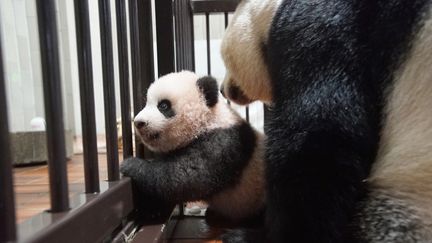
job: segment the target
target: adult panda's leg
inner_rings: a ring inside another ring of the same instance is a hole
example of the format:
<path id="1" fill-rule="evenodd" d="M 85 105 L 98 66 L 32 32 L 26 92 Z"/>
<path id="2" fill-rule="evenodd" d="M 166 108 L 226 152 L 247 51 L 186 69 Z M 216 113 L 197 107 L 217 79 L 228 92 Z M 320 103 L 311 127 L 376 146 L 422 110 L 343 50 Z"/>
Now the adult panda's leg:
<path id="1" fill-rule="evenodd" d="M 353 148 L 360 146 L 369 146 L 350 139 L 345 139 L 344 134 L 336 135 L 338 130 L 328 131 L 320 130 L 317 131 L 298 133 L 289 139 L 285 136 L 276 135 L 269 131 L 268 159 L 267 174 L 268 191 L 267 220 L 268 237 L 273 242 L 343 242 L 347 234 L 348 226 L 357 201 L 362 197 L 364 186 L 362 182 L 367 176 L 369 167 L 364 161 L 371 161 Z"/>
<path id="2" fill-rule="evenodd" d="M 394 69 L 399 64 L 424 7 L 429 1 L 422 0 L 410 1 L 342 1 L 335 0 L 321 1 L 290 1 L 286 0 L 276 14 L 269 40 L 269 66 L 273 83 L 274 113 L 269 125 L 268 136 L 267 170 L 268 196 L 268 230 L 270 239 L 274 242 L 344 242 L 344 235 L 349 234 L 348 229 L 349 222 L 365 186 L 362 182 L 368 175 L 371 164 L 377 152 L 381 121 L 384 87 L 392 86 Z"/>

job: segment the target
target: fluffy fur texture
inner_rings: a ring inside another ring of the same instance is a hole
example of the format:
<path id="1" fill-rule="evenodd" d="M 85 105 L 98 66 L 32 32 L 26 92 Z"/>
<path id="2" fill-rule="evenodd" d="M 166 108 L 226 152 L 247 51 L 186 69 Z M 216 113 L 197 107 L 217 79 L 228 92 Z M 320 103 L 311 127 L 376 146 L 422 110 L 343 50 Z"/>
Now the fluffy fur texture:
<path id="1" fill-rule="evenodd" d="M 218 99 L 219 92 L 216 80 L 210 77 L 204 77 L 200 78 L 192 72 L 185 71 L 167 75 L 154 82 L 148 90 L 146 107 L 135 117 L 135 123 L 144 143 L 152 150 L 158 153 L 155 158 L 144 160 L 136 158 L 127 159 L 121 166 L 121 170 L 124 175 L 131 177 L 140 195 L 152 199 L 155 203 L 172 204 L 188 201 L 204 200 L 208 202 L 211 211 L 232 219 L 238 220 L 248 217 L 253 217 L 263 209 L 264 201 L 263 135 L 257 132 L 236 113 L 222 101 Z M 147 208 L 153 206 L 146 204 Z"/>
<path id="2" fill-rule="evenodd" d="M 224 85 L 225 94 L 236 101 L 229 92 L 231 86 L 241 90 L 244 96 L 265 101 L 272 97 L 271 119 L 268 124 L 267 163 L 266 177 L 268 186 L 267 235 L 272 242 L 432 242 L 432 111 L 429 107 L 432 103 L 432 26 L 429 0 L 397 1 L 372 0 L 346 1 L 336 0 L 296 1 L 244 0 L 236 11 L 223 42 L 222 54 L 228 70 Z M 255 85 L 261 89 L 268 88 L 272 95 L 260 94 L 250 88 Z M 250 58 L 245 58 L 244 50 L 253 51 L 258 61 L 249 62 Z M 257 77 L 270 77 L 257 80 L 249 78 L 247 72 Z M 272 23 L 266 28 L 260 27 L 263 23 Z"/>

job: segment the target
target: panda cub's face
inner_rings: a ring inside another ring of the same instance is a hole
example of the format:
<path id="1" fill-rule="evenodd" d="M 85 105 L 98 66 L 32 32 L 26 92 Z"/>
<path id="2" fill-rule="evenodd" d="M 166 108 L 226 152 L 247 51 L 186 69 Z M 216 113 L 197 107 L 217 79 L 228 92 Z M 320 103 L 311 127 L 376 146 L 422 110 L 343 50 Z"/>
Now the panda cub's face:
<path id="1" fill-rule="evenodd" d="M 187 71 L 176 73 L 172 73 L 162 77 L 154 82 L 149 88 L 147 94 L 147 100 L 145 108 L 137 114 L 134 120 L 136 130 L 145 145 L 151 150 L 157 152 L 168 152 L 186 145 L 203 132 L 205 131 L 212 118 L 212 108 L 217 102 L 218 90 L 216 81 L 211 77 L 200 78 L 194 73 Z"/>

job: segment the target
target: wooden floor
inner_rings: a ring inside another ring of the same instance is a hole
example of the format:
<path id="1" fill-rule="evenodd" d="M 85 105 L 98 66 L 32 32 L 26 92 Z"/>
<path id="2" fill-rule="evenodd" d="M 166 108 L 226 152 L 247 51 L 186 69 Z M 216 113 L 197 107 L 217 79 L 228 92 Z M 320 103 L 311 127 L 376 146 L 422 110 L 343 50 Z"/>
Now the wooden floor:
<path id="1" fill-rule="evenodd" d="M 49 209 L 50 205 L 49 192 L 48 169 L 46 164 L 14 168 L 14 174 L 15 194 L 17 218 L 18 224 L 33 216 L 45 210 Z M 193 217 L 180 221 L 173 234 L 170 238 L 168 242 L 183 243 L 196 243 L 200 242 L 217 243 L 222 242 L 217 240 L 222 230 L 216 227 L 209 227 L 206 223 L 203 217 Z M 78 154 L 73 156 L 67 163 L 69 190 L 71 196 L 84 192 L 83 159 L 82 154 Z M 106 155 L 103 153 L 99 155 L 99 175 L 101 180 L 107 179 L 106 164 Z"/>
<path id="2" fill-rule="evenodd" d="M 45 210 L 49 209 L 50 205 L 49 193 L 48 170 L 46 163 L 40 165 L 36 165 L 14 168 L 14 174 L 15 196 L 17 221 L 20 223 L 29 218 Z M 84 192 L 84 177 L 83 158 L 81 153 L 73 156 L 67 163 L 69 188 L 70 196 Z M 107 178 L 106 165 L 106 154 L 99 154 L 99 176 L 101 180 L 105 180 Z"/>

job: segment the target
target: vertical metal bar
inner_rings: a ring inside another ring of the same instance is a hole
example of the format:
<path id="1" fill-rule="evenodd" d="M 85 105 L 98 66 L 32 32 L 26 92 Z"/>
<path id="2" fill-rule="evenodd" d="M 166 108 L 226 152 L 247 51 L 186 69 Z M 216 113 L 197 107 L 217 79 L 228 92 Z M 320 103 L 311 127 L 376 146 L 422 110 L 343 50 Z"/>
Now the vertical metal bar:
<path id="1" fill-rule="evenodd" d="M 80 93 L 81 113 L 81 118 L 83 142 L 84 173 L 85 181 L 85 192 L 90 193 L 99 192 L 100 188 L 99 183 L 98 158 L 97 143 L 95 114 L 94 93 L 93 78 L 92 61 L 91 38 L 89 20 L 88 0 L 75 0 L 74 3 L 77 46 L 77 53 L 79 76 Z"/>
<path id="2" fill-rule="evenodd" d="M 210 36 L 209 13 L 207 12 L 205 13 L 206 25 L 206 33 L 207 51 L 207 71 L 208 75 L 211 75 L 211 63 L 210 40 Z"/>
<path id="3" fill-rule="evenodd" d="M 174 13 L 175 25 L 176 66 L 176 70 L 194 70 L 194 53 L 193 30 L 193 16 L 190 5 L 190 0 L 177 0 L 173 2 L 175 9 Z"/>
<path id="4" fill-rule="evenodd" d="M 3 69 L 2 48 L 0 42 L 0 114 L 2 114 L 0 120 L 0 197 L 0 242 L 8 242 L 16 240 L 16 233 L 15 212 L 12 169 L 12 159 L 10 147 L 10 143 L 8 121 L 8 117 L 6 95 L 5 78 Z"/>
<path id="5" fill-rule="evenodd" d="M 224 12 L 224 20 L 225 30 L 228 26 L 229 22 L 228 16 L 229 18 L 228 12 Z M 230 105 L 231 105 L 230 99 L 229 101 L 227 98 L 227 104 Z"/>
<path id="6" fill-rule="evenodd" d="M 155 0 L 156 20 L 156 29 L 157 41 L 158 69 L 158 77 L 175 71 L 175 67 L 174 65 L 175 61 L 174 56 L 174 44 L 173 21 L 173 17 L 172 0 Z"/>
<path id="7" fill-rule="evenodd" d="M 115 95 L 114 72 L 113 58 L 112 39 L 111 17 L 110 4 L 110 0 L 99 0 L 99 16 L 100 32 L 101 46 L 102 62 L 103 84 L 104 101 L 105 121 L 106 144 L 107 154 L 107 163 L 108 181 L 112 181 L 119 180 L 119 165 L 117 135 L 116 112 Z"/>
<path id="8" fill-rule="evenodd" d="M 141 66 L 140 51 L 139 27 L 138 12 L 138 6 L 137 0 L 129 0 L 129 12 L 130 34 L 131 58 L 132 74 L 133 96 L 133 101 L 134 115 L 136 116 L 143 107 L 144 105 L 141 99 L 141 95 L 139 90 L 142 90 L 142 78 L 140 66 Z M 135 135 L 135 149 L 137 157 L 144 158 L 144 147 L 137 135 Z"/>
<path id="9" fill-rule="evenodd" d="M 153 43 L 152 27 L 151 2 L 150 0 L 130 0 L 129 3 L 130 30 L 131 34 L 132 70 L 133 100 L 134 114 L 137 115 L 145 105 L 145 96 L 147 88 L 154 79 Z M 136 149 L 136 156 L 143 158 L 152 156 L 151 154 L 142 144 L 139 138 L 136 135 L 135 139 Z"/>
<path id="10" fill-rule="evenodd" d="M 69 209 L 69 203 L 67 177 L 66 162 L 65 140 L 63 118 L 62 95 L 61 88 L 59 59 L 55 3 L 54 0 L 37 0 L 37 9 L 39 33 L 41 53 L 45 111 L 46 115 L 47 131 L 48 163 L 50 187 L 51 207 L 51 212 L 61 212 Z"/>
<path id="11" fill-rule="evenodd" d="M 249 106 L 250 105 L 246 106 L 245 110 L 246 116 L 246 121 L 249 122 L 250 122 L 249 113 Z"/>
<path id="12" fill-rule="evenodd" d="M 129 82 L 129 78 L 127 33 L 126 8 L 124 0 L 116 0 L 116 14 L 118 49 L 118 54 L 119 72 L 121 107 L 122 129 L 123 159 L 133 156 L 132 138 L 131 121 L 131 111 Z"/>
<path id="13" fill-rule="evenodd" d="M 195 47 L 194 30 L 194 15 L 191 7 L 189 3 L 189 15 L 190 20 L 189 21 L 190 25 L 191 41 L 190 39 L 191 45 L 191 52 L 192 50 L 190 62 L 192 67 L 192 70 L 195 71 Z M 191 1 L 188 2 L 190 3 Z"/>
<path id="14" fill-rule="evenodd" d="M 228 21 L 229 14 L 228 16 L 228 12 L 224 12 L 224 18 L 225 28 L 227 28 L 229 20 Z"/>

